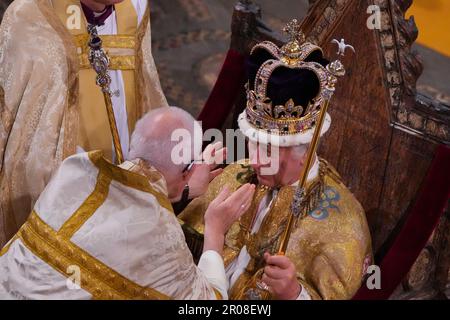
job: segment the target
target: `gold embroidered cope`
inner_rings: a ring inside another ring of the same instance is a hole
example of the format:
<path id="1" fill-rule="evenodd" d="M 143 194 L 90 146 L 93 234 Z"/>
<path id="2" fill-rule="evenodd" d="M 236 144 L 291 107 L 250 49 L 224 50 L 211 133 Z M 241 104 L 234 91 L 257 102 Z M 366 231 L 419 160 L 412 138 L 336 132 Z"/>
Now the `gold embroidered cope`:
<path id="1" fill-rule="evenodd" d="M 117 181 L 124 185 L 153 195 L 161 206 L 173 213 L 173 209 L 167 197 L 156 190 L 148 182 L 160 179 L 154 171 L 148 179 L 140 174 L 125 170 L 110 163 L 103 158 L 102 152 L 89 152 L 89 158 L 99 171 L 95 187 L 93 191 L 76 211 L 66 221 L 59 230 L 55 230 L 41 219 L 38 212 L 33 211 L 27 221 L 8 245 L 1 250 L 0 257 L 5 254 L 15 240 L 20 239 L 25 246 L 38 257 L 63 275 L 69 278 L 68 267 L 75 265 L 81 268 L 81 287 L 92 295 L 94 299 L 108 300 L 113 299 L 144 299 L 165 300 L 169 297 L 151 288 L 141 286 L 125 277 L 91 255 L 70 240 L 74 235 L 106 200 L 111 182 Z"/>
<path id="2" fill-rule="evenodd" d="M 370 235 L 364 211 L 362 207 L 342 182 L 337 172 L 325 160 L 320 159 L 319 176 L 306 185 L 306 199 L 303 205 L 303 218 L 297 219 L 286 254 L 293 262 L 296 267 L 298 280 L 313 299 L 349 299 L 360 287 L 367 261 L 372 257 Z M 229 299 L 249 299 L 258 273 L 265 265 L 262 254 L 267 251 L 274 254 L 288 218 L 295 187 L 291 186 L 282 187 L 279 191 L 263 221 L 258 232 L 250 234 L 260 202 L 268 192 L 268 187 L 258 185 L 250 208 L 230 229 L 226 236 L 223 258 L 226 266 L 230 265 L 237 257 L 245 245 L 251 259 L 245 270 L 229 290 Z M 225 184 L 232 190 L 248 182 L 254 181 L 255 174 L 247 161 L 241 161 L 227 167 L 210 185 L 205 195 L 192 201 L 179 217 L 188 226 L 196 232 L 187 238 L 190 247 L 202 248 L 199 244 L 199 235 L 204 233 L 203 215 L 209 204 L 217 195 Z"/>

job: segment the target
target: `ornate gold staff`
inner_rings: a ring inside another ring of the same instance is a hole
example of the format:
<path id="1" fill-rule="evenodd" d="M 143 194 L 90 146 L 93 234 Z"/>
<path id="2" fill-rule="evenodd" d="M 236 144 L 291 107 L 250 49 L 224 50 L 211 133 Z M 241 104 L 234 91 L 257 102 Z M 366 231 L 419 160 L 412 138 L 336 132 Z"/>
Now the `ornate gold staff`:
<path id="1" fill-rule="evenodd" d="M 278 255 L 284 255 L 288 246 L 294 222 L 301 215 L 303 208 L 303 201 L 305 197 L 305 189 L 306 183 L 319 143 L 319 139 L 331 99 L 336 89 L 337 77 L 341 77 L 345 75 L 345 68 L 341 61 L 338 59 L 327 65 L 327 69 L 329 73 L 327 84 L 324 91 L 324 95 L 325 101 L 320 111 L 319 117 L 310 146 L 309 147 L 306 159 L 306 163 L 300 175 L 299 185 L 296 190 L 292 201 L 291 208 L 292 213 L 289 217 L 287 225 L 282 235 L 278 251 Z M 349 47 L 354 50 L 352 46 L 345 45 L 344 39 L 342 39 L 339 48 L 338 54 L 344 57 L 345 49 Z M 333 40 L 334 43 L 337 40 Z"/>
<path id="2" fill-rule="evenodd" d="M 111 79 L 108 73 L 109 59 L 102 47 L 102 41 L 98 34 L 97 29 L 95 25 L 88 25 L 88 32 L 90 36 L 89 47 L 90 47 L 89 54 L 89 60 L 91 65 L 97 74 L 96 83 L 101 89 L 103 93 L 110 127 L 113 142 L 116 156 L 116 161 L 119 165 L 124 161 L 123 154 L 118 131 L 111 98 L 112 94 L 110 87 Z"/>
<path id="3" fill-rule="evenodd" d="M 289 216 L 287 225 L 281 237 L 278 251 L 278 255 L 284 255 L 287 249 L 294 222 L 301 215 L 305 194 L 305 188 L 310 169 L 311 169 L 318 145 L 320 136 L 330 102 L 335 90 L 335 86 L 337 82 L 337 77 L 341 77 L 345 75 L 345 69 L 339 58 L 326 66 L 326 68 L 329 73 L 326 86 L 324 92 L 324 103 L 320 111 L 319 118 L 317 122 L 307 155 L 306 162 L 300 175 L 299 184 L 296 189 L 291 206 L 291 210 L 292 214 Z M 339 55 L 344 56 L 346 47 L 354 48 L 345 44 L 342 38 L 342 42 L 339 46 Z M 337 40 L 333 40 L 334 43 Z"/>
<path id="4" fill-rule="evenodd" d="M 291 214 L 288 219 L 286 227 L 281 236 L 277 255 L 285 255 L 295 220 L 300 218 L 303 210 L 305 194 L 305 189 L 308 175 L 313 163 L 314 158 L 318 146 L 320 135 L 326 116 L 330 102 L 335 90 L 335 86 L 337 82 L 337 77 L 341 77 L 345 75 L 345 69 L 339 58 L 327 65 L 328 76 L 326 85 L 323 92 L 324 103 L 321 108 L 311 143 L 309 147 L 305 164 L 300 175 L 299 184 L 296 189 L 291 206 Z M 271 294 L 267 285 L 260 280 L 256 280 L 256 287 L 262 291 L 261 293 L 251 292 L 249 293 L 255 297 L 265 300 L 270 299 Z M 343 38 L 339 44 L 339 49 L 338 54 L 344 56 L 345 49 L 349 47 L 354 51 L 354 48 L 345 44 Z M 260 269 L 257 273 L 254 278 L 261 279 L 264 269 Z M 296 22 L 289 27 L 288 28 L 296 27 Z M 337 42 L 333 39 L 333 43 Z"/>

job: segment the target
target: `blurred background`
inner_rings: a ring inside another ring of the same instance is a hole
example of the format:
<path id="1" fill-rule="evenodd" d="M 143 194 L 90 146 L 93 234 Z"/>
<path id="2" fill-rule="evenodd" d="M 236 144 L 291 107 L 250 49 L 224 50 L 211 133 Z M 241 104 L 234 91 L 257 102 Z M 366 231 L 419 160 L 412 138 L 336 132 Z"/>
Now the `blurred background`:
<path id="1" fill-rule="evenodd" d="M 170 103 L 188 108 L 194 115 L 198 114 L 205 102 L 216 80 L 229 45 L 231 17 L 236 0 L 152 0 L 153 51 L 159 71 L 163 88 Z M 413 49 L 419 51 L 424 60 L 424 72 L 419 80 L 418 87 L 420 91 L 445 103 L 450 105 L 450 18 L 450 0 L 415 0 L 407 16 L 414 15 L 419 29 L 419 38 Z M 273 30 L 281 30 L 285 23 L 294 18 L 302 19 L 307 13 L 309 0 L 257 0 L 256 2 L 261 6 L 264 20 Z"/>
<path id="2" fill-rule="evenodd" d="M 236 0 L 151 0 L 152 22 L 153 52 L 158 68 L 162 85 L 170 104 L 184 107 L 197 116 L 203 106 L 216 80 L 229 45 L 231 17 Z M 450 0 L 414 0 L 407 16 L 414 15 L 419 31 L 419 38 L 413 49 L 418 50 L 424 59 L 424 72 L 419 80 L 418 90 L 449 105 L 450 103 Z M 280 30 L 284 23 L 294 18 L 302 19 L 306 15 L 309 4 L 309 0 L 255 0 L 262 8 L 264 20 L 273 30 Z M 12 0 L 0 0 L 0 18 L 7 6 Z"/>

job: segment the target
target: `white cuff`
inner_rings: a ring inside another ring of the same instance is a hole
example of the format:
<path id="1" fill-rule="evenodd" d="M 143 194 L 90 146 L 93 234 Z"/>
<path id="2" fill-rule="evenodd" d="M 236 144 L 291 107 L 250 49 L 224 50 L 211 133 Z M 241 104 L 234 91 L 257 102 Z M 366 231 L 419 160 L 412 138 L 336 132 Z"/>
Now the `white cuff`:
<path id="1" fill-rule="evenodd" d="M 299 295 L 296 300 L 312 300 L 311 297 L 305 288 L 305 287 L 300 284 L 301 290 L 301 291 Z"/>
<path id="2" fill-rule="evenodd" d="M 217 252 L 212 250 L 208 250 L 202 254 L 198 264 L 198 268 L 203 272 L 206 278 L 213 288 L 214 288 L 221 294 L 223 299 L 226 300 L 229 298 L 227 293 L 228 289 L 228 283 L 225 272 L 224 263 L 222 258 Z"/>

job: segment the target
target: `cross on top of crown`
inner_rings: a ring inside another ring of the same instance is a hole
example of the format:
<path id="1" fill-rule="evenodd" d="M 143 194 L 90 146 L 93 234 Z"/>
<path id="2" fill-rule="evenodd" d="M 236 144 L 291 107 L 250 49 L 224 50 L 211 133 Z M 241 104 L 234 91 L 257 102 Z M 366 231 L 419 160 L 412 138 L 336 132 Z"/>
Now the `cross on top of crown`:
<path id="1" fill-rule="evenodd" d="M 305 36 L 303 32 L 301 30 L 301 25 L 298 21 L 297 19 L 293 19 L 291 22 L 287 23 L 287 25 L 283 28 L 283 32 L 284 32 L 289 35 L 290 41 L 298 41 L 301 43 L 305 42 Z"/>

